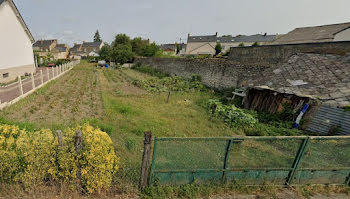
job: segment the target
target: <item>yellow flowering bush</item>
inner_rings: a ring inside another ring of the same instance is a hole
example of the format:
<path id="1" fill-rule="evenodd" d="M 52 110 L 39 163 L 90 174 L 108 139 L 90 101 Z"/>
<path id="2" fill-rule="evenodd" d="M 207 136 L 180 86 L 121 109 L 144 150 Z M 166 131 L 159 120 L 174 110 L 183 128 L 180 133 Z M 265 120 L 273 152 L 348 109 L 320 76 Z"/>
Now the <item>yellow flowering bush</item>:
<path id="1" fill-rule="evenodd" d="M 81 178 L 81 184 L 87 193 L 92 193 L 109 188 L 112 182 L 112 176 L 118 170 L 119 160 L 115 154 L 112 141 L 106 133 L 87 125 L 66 129 L 62 134 L 63 145 L 59 145 L 57 135 L 50 130 L 41 130 L 33 132 L 28 132 L 21 130 L 16 126 L 6 125 L 0 125 L 0 182 L 18 182 L 22 183 L 27 187 L 34 187 L 45 182 L 63 181 L 65 183 L 72 185 L 77 184 L 77 173 L 80 168 Z M 77 154 L 74 146 L 76 131 L 78 130 L 82 131 L 83 146 L 81 151 Z"/>
<path id="2" fill-rule="evenodd" d="M 17 174 L 21 169 L 21 163 L 19 155 L 18 157 L 16 142 L 17 137 L 21 134 L 21 132 L 17 126 L 4 125 L 0 125 L 0 182 L 4 182 L 13 181 Z"/>

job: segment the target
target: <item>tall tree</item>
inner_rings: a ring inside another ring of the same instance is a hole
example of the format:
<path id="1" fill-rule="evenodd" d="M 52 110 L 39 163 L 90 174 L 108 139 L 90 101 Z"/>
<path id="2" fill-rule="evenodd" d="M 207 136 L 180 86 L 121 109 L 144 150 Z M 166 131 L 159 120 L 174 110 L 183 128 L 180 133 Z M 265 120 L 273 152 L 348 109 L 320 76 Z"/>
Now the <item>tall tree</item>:
<path id="1" fill-rule="evenodd" d="M 94 42 L 98 42 L 102 41 L 101 38 L 101 37 L 98 30 L 97 30 L 94 36 Z"/>

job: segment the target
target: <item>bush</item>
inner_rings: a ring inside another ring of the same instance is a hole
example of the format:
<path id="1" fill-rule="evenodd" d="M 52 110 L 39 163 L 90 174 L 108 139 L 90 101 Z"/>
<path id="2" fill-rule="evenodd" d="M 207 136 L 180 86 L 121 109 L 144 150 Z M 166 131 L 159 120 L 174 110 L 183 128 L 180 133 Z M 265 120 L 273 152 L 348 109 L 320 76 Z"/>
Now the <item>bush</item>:
<path id="1" fill-rule="evenodd" d="M 82 185 L 87 193 L 92 193 L 106 189 L 111 185 L 112 179 L 112 175 L 118 170 L 119 160 L 115 154 L 113 144 L 109 136 L 105 133 L 86 124 L 85 125 L 67 129 L 63 132 L 63 145 L 59 147 L 57 136 L 52 133 L 51 130 L 40 130 L 31 132 L 19 129 L 19 127 L 12 125 L 0 125 L 0 182 L 16 182 L 23 183 L 26 188 L 32 188 L 45 183 L 61 180 L 67 184 L 74 185 L 77 180 L 77 172 L 79 167 L 81 170 L 81 175 Z M 76 154 L 74 146 L 75 134 L 76 130 L 81 130 L 83 134 L 83 147 L 79 155 Z"/>

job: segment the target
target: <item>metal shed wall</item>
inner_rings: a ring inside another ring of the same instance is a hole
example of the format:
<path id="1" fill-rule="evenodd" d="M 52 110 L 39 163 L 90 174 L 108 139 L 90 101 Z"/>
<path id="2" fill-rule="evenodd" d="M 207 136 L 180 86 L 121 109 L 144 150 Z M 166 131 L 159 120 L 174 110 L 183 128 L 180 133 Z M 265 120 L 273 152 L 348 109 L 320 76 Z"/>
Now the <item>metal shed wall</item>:
<path id="1" fill-rule="evenodd" d="M 336 125 L 339 127 L 339 131 L 336 132 L 336 135 L 350 135 L 350 112 L 348 112 L 343 109 L 336 108 L 330 107 L 323 105 L 319 110 L 316 115 L 313 119 L 307 130 L 318 133 L 322 135 L 327 135 L 329 131 L 332 126 Z"/>

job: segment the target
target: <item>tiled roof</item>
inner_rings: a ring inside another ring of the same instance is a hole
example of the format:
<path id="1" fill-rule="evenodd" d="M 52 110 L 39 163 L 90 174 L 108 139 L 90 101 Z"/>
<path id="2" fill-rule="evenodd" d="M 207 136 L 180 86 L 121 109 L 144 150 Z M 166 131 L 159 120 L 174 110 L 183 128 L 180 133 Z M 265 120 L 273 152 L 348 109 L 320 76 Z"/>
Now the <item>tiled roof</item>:
<path id="1" fill-rule="evenodd" d="M 74 44 L 74 45 L 71 49 L 71 51 L 73 51 L 77 52 L 81 46 L 83 44 Z"/>
<path id="2" fill-rule="evenodd" d="M 160 48 L 163 50 L 174 50 L 175 52 L 176 48 L 176 44 L 164 44 L 160 45 Z"/>
<path id="3" fill-rule="evenodd" d="M 55 46 L 57 47 L 53 48 L 59 52 L 66 52 L 67 50 L 67 48 L 65 47 L 61 47 Z"/>
<path id="4" fill-rule="evenodd" d="M 276 67 L 270 67 L 250 81 L 250 86 L 271 89 L 283 93 L 295 94 L 299 96 L 309 96 L 319 99 L 326 104 L 333 106 L 343 107 L 350 104 L 350 56 L 318 55 L 320 54 L 298 54 L 289 58 L 287 62 Z"/>
<path id="5" fill-rule="evenodd" d="M 217 40 L 217 35 L 209 35 L 205 36 L 189 36 L 188 39 L 187 43 L 198 42 L 216 42 Z"/>
<path id="6" fill-rule="evenodd" d="M 336 24 L 311 27 L 297 28 L 276 40 L 275 43 L 278 44 L 301 43 L 310 43 L 314 42 L 331 41 L 334 39 L 335 34 L 340 32 L 346 29 L 350 28 L 350 23 L 344 23 L 340 24 Z"/>
<path id="7" fill-rule="evenodd" d="M 237 42 L 270 42 L 275 40 L 276 39 L 276 35 L 270 35 L 254 34 L 256 35 L 245 36 L 245 35 L 234 37 L 232 38 Z"/>
<path id="8" fill-rule="evenodd" d="M 40 40 L 36 41 L 33 45 L 33 47 L 46 48 L 47 48 L 56 40 Z"/>
<path id="9" fill-rule="evenodd" d="M 84 42 L 82 45 L 83 48 L 88 47 L 100 47 L 102 43 L 102 41 L 100 42 Z"/>

